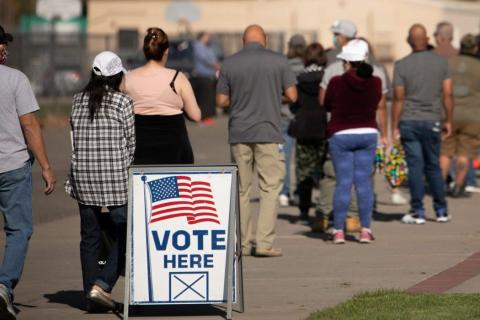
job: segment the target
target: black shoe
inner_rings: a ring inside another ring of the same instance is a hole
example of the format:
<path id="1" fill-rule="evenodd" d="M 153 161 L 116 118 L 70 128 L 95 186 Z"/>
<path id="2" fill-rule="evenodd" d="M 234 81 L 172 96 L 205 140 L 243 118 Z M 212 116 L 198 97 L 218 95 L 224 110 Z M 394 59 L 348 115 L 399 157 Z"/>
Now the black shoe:
<path id="1" fill-rule="evenodd" d="M 449 196 L 453 198 L 469 198 L 471 195 L 467 192 L 465 191 L 465 187 L 456 186 L 449 192 Z"/>
<path id="2" fill-rule="evenodd" d="M 16 318 L 16 313 L 13 307 L 13 306 L 8 290 L 6 286 L 2 284 L 0 284 L 0 319 L 9 320 L 15 320 Z"/>

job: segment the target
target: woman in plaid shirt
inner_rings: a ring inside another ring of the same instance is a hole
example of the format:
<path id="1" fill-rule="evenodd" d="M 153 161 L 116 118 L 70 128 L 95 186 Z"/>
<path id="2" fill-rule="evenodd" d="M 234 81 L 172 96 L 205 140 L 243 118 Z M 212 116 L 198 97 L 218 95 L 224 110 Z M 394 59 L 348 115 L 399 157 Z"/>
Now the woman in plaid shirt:
<path id="1" fill-rule="evenodd" d="M 128 168 L 133 160 L 135 145 L 134 115 L 132 99 L 118 90 L 124 75 L 124 70 L 120 58 L 112 52 L 105 51 L 96 56 L 92 68 L 91 78 L 84 91 L 74 95 L 71 117 L 72 149 L 71 169 L 65 184 L 65 188 L 68 194 L 78 201 L 81 220 L 81 238 L 80 249 L 84 292 L 87 296 L 87 312 L 101 312 L 101 306 L 114 309 L 116 304 L 112 299 L 110 293 L 125 263 L 125 254 Z M 99 221 L 104 213 L 100 212 L 103 206 L 108 208 L 114 233 L 112 247 L 104 267 L 99 272 L 98 261 L 101 240 L 101 230 Z"/>

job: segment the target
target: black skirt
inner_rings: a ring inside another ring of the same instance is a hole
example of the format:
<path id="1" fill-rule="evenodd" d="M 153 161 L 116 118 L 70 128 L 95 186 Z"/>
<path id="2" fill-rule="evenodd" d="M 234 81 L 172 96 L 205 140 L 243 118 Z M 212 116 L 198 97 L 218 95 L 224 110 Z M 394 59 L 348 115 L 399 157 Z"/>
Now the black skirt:
<path id="1" fill-rule="evenodd" d="M 194 158 L 192 148 L 189 140 L 184 118 L 183 114 L 171 116 L 163 116 L 155 115 L 151 116 L 141 115 L 135 115 L 136 139 L 136 146 L 134 158 L 134 165 L 164 164 L 193 164 Z"/>

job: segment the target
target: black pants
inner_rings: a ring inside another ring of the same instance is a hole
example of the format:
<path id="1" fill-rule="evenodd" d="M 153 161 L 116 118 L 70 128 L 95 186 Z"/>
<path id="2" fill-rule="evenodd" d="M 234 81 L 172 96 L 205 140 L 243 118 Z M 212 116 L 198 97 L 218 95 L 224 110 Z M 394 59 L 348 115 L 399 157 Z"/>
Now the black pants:
<path id="1" fill-rule="evenodd" d="M 202 113 L 202 119 L 213 117 L 216 115 L 216 103 L 215 99 L 216 89 L 216 79 L 211 77 L 206 77 L 196 76 L 192 81 L 195 94 L 198 103 Z"/>
<path id="2" fill-rule="evenodd" d="M 79 204 L 81 223 L 81 232 L 80 253 L 84 292 L 88 293 L 94 284 L 100 286 L 104 291 L 110 292 L 118 279 L 125 264 L 126 238 L 127 205 L 108 207 L 110 213 L 101 213 L 101 206 L 90 206 Z M 102 241 L 102 237 L 100 223 L 101 215 L 109 214 L 111 219 L 112 227 L 112 245 L 104 267 L 100 270 L 98 263 Z"/>
<path id="3" fill-rule="evenodd" d="M 134 164 L 138 165 L 159 164 L 191 164 L 195 161 L 187 130 L 183 114 L 168 116 L 151 115 L 153 116 L 135 115 L 136 139 L 136 146 L 134 158 Z"/>

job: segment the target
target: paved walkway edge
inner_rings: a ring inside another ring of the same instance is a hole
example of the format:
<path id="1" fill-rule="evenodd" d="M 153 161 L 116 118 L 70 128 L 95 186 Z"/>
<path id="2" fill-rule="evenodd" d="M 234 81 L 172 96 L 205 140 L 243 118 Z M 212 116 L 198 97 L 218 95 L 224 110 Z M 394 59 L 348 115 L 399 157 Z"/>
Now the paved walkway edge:
<path id="1" fill-rule="evenodd" d="M 480 251 L 473 254 L 463 261 L 450 268 L 416 284 L 407 290 L 407 292 L 414 293 L 443 293 L 480 274 Z"/>

